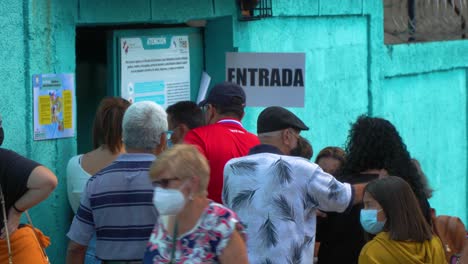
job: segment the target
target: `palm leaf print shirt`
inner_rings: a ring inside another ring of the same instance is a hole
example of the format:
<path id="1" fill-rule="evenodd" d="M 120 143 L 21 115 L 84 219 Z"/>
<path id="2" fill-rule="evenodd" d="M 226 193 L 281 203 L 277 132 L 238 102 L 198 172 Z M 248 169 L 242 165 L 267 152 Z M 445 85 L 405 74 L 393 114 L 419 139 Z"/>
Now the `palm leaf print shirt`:
<path id="1" fill-rule="evenodd" d="M 289 263 L 299 264 L 304 263 L 312 263 L 314 248 L 316 224 L 316 210 L 343 212 L 352 206 L 353 192 L 349 184 L 339 182 L 332 176 L 324 172 L 318 165 L 302 158 L 282 155 L 278 149 L 270 145 L 258 145 L 251 150 L 250 155 L 230 160 L 224 168 L 224 182 L 222 195 L 223 203 L 234 210 L 246 227 L 248 254 L 250 263 L 276 263 L 280 264 Z"/>

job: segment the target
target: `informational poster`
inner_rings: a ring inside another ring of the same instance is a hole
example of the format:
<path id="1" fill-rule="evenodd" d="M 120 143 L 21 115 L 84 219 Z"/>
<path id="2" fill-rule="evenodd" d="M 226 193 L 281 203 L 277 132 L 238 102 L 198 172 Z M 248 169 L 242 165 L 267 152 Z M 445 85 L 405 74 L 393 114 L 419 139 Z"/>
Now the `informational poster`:
<path id="1" fill-rule="evenodd" d="M 226 80 L 240 85 L 244 88 L 247 98 L 246 105 L 264 107 L 276 105 L 286 107 L 304 107 L 305 85 L 305 53 L 226 53 Z"/>
<path id="2" fill-rule="evenodd" d="M 163 35 L 161 36 L 123 38 L 120 39 L 121 49 L 121 96 L 131 102 L 148 101 L 153 101 L 165 108 L 177 102 L 185 100 L 190 100 L 190 67 L 189 40 L 188 36 L 181 36 Z"/>
<path id="3" fill-rule="evenodd" d="M 74 74 L 38 74 L 32 76 L 32 80 L 34 103 L 34 140 L 43 140 L 70 137 L 74 137 L 75 131 L 75 85 Z"/>

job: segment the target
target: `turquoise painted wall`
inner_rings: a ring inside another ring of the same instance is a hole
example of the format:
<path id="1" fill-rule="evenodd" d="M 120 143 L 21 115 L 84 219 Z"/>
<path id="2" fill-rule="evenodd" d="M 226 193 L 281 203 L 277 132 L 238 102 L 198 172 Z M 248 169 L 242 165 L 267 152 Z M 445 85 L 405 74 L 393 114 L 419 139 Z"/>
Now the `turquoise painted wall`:
<path id="1" fill-rule="evenodd" d="M 51 169 L 58 177 L 59 185 L 52 195 L 44 202 L 32 209 L 30 213 L 34 223 L 51 237 L 52 244 L 47 250 L 52 263 L 64 263 L 65 247 L 67 241 L 65 235 L 71 220 L 71 212 L 68 205 L 64 173 L 67 160 L 76 153 L 75 138 L 43 141 L 32 141 L 32 134 L 33 127 L 32 118 L 32 101 L 31 74 L 46 73 L 74 72 L 74 40 L 76 1 L 13 1 L 3 1 L 0 10 L 3 15 L 0 19 L 1 36 L 0 45 L 2 64 L 0 71 L 0 77 L 4 85 L 0 92 L 0 112 L 4 118 L 4 125 L 7 135 L 4 147 L 13 149 L 26 156 L 37 161 Z"/>
<path id="2" fill-rule="evenodd" d="M 375 114 L 387 118 L 398 128 L 408 147 L 413 157 L 417 158 L 435 190 L 434 196 L 430 201 L 432 206 L 436 208 L 439 214 L 457 214 L 461 216 L 466 215 L 467 204 L 464 198 L 466 194 L 467 149 L 466 136 L 467 129 L 466 100 L 467 96 L 466 91 L 467 76 L 465 69 L 456 70 L 386 78 L 375 105 Z"/>
<path id="3" fill-rule="evenodd" d="M 224 80 L 224 51 L 272 52 L 306 52 L 306 108 L 292 108 L 312 129 L 305 134 L 312 142 L 316 153 L 326 145 L 343 145 L 351 122 L 361 113 L 383 116 L 394 122 L 400 131 L 412 155 L 419 159 L 436 192 L 431 204 L 440 212 L 459 216 L 467 222 L 467 121 L 468 41 L 456 41 L 388 46 L 383 45 L 383 9 L 381 1 L 348 0 L 273 0 L 274 18 L 248 22 L 238 22 L 235 0 L 173 0 L 135 0 L 130 4 L 122 0 L 31 0 L 27 1 L 3 0 L 0 10 L 0 53 L 3 63 L 0 69 L 0 78 L 5 85 L 0 91 L 0 108 L 7 134 L 5 145 L 49 167 L 59 176 L 59 187 L 44 203 L 32 210 L 32 216 L 38 226 L 51 236 L 53 243 L 48 252 L 53 263 L 64 263 L 67 240 L 65 236 L 72 216 L 66 197 L 65 167 L 69 158 L 76 154 L 76 138 L 36 142 L 32 140 L 32 95 L 29 76 L 36 73 L 75 72 L 75 27 L 83 25 L 109 25 L 143 23 L 174 24 L 193 20 L 206 19 L 205 36 L 205 67 L 215 83 Z M 249 130 L 255 132 L 259 108 L 248 108 L 244 123 Z"/>
<path id="4" fill-rule="evenodd" d="M 30 109 L 24 106 L 30 106 L 28 93 L 26 90 L 24 76 L 25 78 L 25 57 L 24 52 L 26 39 L 24 35 L 23 6 L 20 1 L 11 0 L 4 2 L 4 7 L 0 7 L 1 13 L 5 15 L 0 16 L 0 32 L 2 36 L 0 39 L 0 58 L 2 58 L 2 67 L 0 67 L 0 74 L 3 86 L 0 90 L 0 113 L 3 119 L 3 124 L 5 131 L 5 136 L 4 147 L 16 149 L 20 154 L 27 154 L 31 149 L 29 145 L 24 143 L 30 140 L 28 123 L 24 121 L 30 119 Z M 9 102 L 15 102 L 14 106 Z M 16 121 L 21 119 L 21 122 Z"/>
<path id="5" fill-rule="evenodd" d="M 349 16 L 345 17 L 281 17 L 250 23 L 239 24 L 236 30 L 236 45 L 240 51 L 277 52 L 306 52 L 306 95 L 304 108 L 290 108 L 310 126 L 310 131 L 304 132 L 305 136 L 310 139 L 316 152 L 327 145 L 342 145 L 346 138 L 350 122 L 354 120 L 357 115 L 367 112 L 368 107 L 367 92 L 368 73 L 367 68 L 368 62 L 367 19 L 362 16 Z M 253 129 L 256 125 L 257 116 L 263 108 L 250 108 L 246 115 L 244 124 Z"/>
<path id="6" fill-rule="evenodd" d="M 431 205 L 441 214 L 457 215 L 467 222 L 467 174 L 468 170 L 467 163 L 468 156 L 467 139 L 467 108 L 468 68 L 468 41 L 451 41 L 447 42 L 437 42 L 386 46 L 382 57 L 383 67 L 383 77 L 381 89 L 376 89 L 374 93 L 375 97 L 374 110 L 375 114 L 389 119 L 398 127 L 412 155 L 420 161 L 423 168 L 435 190 L 434 196 L 430 201 Z"/>

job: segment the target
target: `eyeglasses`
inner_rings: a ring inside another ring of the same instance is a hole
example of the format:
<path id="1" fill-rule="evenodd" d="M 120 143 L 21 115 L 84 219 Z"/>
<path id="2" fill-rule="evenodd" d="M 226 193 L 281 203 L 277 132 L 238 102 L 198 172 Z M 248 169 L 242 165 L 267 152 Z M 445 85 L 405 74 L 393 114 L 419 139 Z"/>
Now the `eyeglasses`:
<path id="1" fill-rule="evenodd" d="M 206 113 L 211 106 L 212 108 L 212 104 L 204 104 L 206 105 L 202 106 L 201 111 L 202 109 L 202 113 Z"/>
<path id="2" fill-rule="evenodd" d="M 168 187 L 171 181 L 181 180 L 177 178 L 171 178 L 169 179 L 165 179 L 157 180 L 152 182 L 153 187 L 157 187 L 166 188 Z"/>
<path id="3" fill-rule="evenodd" d="M 166 135 L 166 137 L 168 140 L 171 139 L 172 135 L 174 134 L 174 130 L 168 130 L 164 132 Z"/>

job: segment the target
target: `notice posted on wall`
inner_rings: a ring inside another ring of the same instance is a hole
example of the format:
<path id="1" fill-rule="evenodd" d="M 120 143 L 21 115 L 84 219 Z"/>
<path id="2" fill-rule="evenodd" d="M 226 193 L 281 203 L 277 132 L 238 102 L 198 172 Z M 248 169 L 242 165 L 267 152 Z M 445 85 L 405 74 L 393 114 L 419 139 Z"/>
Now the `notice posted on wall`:
<path id="1" fill-rule="evenodd" d="M 34 140 L 43 140 L 60 138 L 73 137 L 75 133 L 75 83 L 74 74 L 38 74 L 32 76 L 33 93 L 34 103 Z"/>
<path id="2" fill-rule="evenodd" d="M 246 106 L 264 107 L 274 105 L 286 107 L 304 107 L 305 85 L 305 53 L 238 53 L 230 52 L 226 54 L 226 81 L 240 84 L 244 89 L 247 97 Z"/>
<path id="3" fill-rule="evenodd" d="M 180 101 L 190 100 L 190 66 L 189 41 L 188 36 L 179 36 L 166 35 L 162 36 L 120 38 L 121 50 L 121 96 L 131 102 L 148 101 L 152 101 L 160 105 L 165 108 Z"/>

